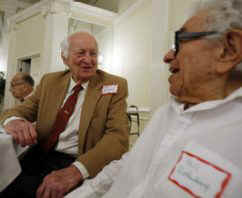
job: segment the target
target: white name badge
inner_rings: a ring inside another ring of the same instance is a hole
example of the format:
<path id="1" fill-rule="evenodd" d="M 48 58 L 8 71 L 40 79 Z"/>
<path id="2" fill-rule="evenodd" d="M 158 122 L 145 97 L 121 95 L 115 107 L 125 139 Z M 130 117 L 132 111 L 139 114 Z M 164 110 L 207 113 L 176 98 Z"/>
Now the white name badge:
<path id="1" fill-rule="evenodd" d="M 193 197 L 198 198 L 220 198 L 222 195 L 232 176 L 229 172 L 214 164 L 191 153 L 184 151 L 182 151 L 180 156 L 175 166 L 172 170 L 169 176 L 169 180 L 171 181 L 188 193 Z"/>
<path id="2" fill-rule="evenodd" d="M 107 85 L 103 86 L 102 90 L 102 94 L 112 94 L 117 93 L 118 87 L 118 85 Z"/>

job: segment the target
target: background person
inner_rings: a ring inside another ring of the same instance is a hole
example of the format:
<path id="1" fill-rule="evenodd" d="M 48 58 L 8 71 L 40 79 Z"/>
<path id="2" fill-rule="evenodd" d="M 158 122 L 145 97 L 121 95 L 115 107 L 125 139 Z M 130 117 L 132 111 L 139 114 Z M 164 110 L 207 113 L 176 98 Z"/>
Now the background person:
<path id="1" fill-rule="evenodd" d="M 10 87 L 10 91 L 14 97 L 15 98 L 21 102 L 23 102 L 32 92 L 34 88 L 34 80 L 30 74 L 26 72 L 19 72 L 15 74 L 11 81 Z"/>

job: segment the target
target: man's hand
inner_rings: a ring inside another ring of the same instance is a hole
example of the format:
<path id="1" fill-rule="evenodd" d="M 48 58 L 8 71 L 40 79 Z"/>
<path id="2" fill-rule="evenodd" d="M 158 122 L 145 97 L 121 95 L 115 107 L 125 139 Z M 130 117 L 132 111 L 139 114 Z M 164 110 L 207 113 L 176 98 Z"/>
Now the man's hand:
<path id="1" fill-rule="evenodd" d="M 72 165 L 68 167 L 60 170 L 51 172 L 50 174 L 45 177 L 42 183 L 39 187 L 37 191 L 36 196 L 38 198 L 63 198 L 65 194 L 78 185 L 83 179 L 81 172 L 73 165 Z"/>
<path id="2" fill-rule="evenodd" d="M 16 142 L 16 143 L 22 145 L 20 146 L 25 146 L 35 144 L 37 143 L 37 133 L 31 122 L 25 120 L 17 119 L 15 120 L 9 121 L 4 127 L 4 128 L 8 134 L 10 134 Z"/>

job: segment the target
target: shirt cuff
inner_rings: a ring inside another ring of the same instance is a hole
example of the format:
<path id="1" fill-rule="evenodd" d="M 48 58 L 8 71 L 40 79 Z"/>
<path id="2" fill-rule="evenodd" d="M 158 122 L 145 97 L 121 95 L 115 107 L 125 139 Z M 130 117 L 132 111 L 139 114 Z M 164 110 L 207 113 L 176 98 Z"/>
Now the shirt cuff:
<path id="1" fill-rule="evenodd" d="M 8 118 L 3 122 L 3 127 L 5 125 L 9 122 L 13 120 L 21 119 L 19 120 L 24 120 L 26 119 L 19 117 L 13 116 Z"/>
<path id="2" fill-rule="evenodd" d="M 79 161 L 75 161 L 73 164 L 77 169 L 78 167 L 78 169 L 81 173 L 83 177 L 83 179 L 85 179 L 89 177 L 89 174 L 87 170 L 84 165 L 80 162 Z"/>

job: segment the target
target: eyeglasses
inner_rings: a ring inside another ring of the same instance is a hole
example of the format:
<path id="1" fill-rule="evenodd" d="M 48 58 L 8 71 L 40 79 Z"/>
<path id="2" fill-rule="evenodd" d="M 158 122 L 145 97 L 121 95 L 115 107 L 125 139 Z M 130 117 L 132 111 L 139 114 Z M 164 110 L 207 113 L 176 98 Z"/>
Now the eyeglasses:
<path id="1" fill-rule="evenodd" d="M 179 45 L 180 41 L 187 41 L 199 39 L 199 38 L 214 34 L 215 34 L 219 33 L 215 31 L 201 32 L 185 32 L 182 30 L 180 30 L 175 32 L 175 44 L 173 48 L 175 51 L 175 57 L 179 51 Z"/>

